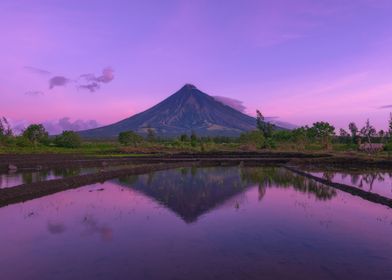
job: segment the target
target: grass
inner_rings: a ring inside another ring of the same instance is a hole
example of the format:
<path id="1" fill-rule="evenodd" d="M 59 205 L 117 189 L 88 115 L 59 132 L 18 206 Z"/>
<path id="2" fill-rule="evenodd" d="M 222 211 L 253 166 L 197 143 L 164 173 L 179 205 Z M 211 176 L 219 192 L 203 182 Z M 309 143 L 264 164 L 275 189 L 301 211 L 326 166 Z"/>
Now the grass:
<path id="1" fill-rule="evenodd" d="M 357 151 L 355 146 L 348 144 L 333 144 L 330 150 L 326 150 L 321 144 L 313 143 L 309 144 L 302 148 L 294 143 L 288 142 L 284 142 L 278 143 L 274 149 L 266 150 L 262 150 L 253 145 L 246 145 L 238 143 L 216 143 L 210 142 L 202 143 L 198 143 L 192 146 L 191 142 L 177 142 L 179 141 L 152 143 L 146 142 L 136 147 L 130 146 L 123 146 L 114 141 L 90 141 L 88 142 L 83 142 L 82 146 L 78 148 L 63 148 L 54 146 L 36 145 L 38 146 L 20 147 L 14 145 L 0 146 L 0 154 L 76 154 L 88 156 L 95 156 L 100 157 L 104 156 L 117 157 L 141 157 L 153 154 L 160 155 L 169 154 L 173 154 L 181 152 L 186 153 L 198 153 L 203 152 L 207 153 L 222 152 L 255 152 L 266 151 L 289 152 L 320 153 L 328 153 L 343 156 L 354 156 L 378 158 L 391 158 L 392 152 L 383 152 L 373 155 L 369 155 Z"/>

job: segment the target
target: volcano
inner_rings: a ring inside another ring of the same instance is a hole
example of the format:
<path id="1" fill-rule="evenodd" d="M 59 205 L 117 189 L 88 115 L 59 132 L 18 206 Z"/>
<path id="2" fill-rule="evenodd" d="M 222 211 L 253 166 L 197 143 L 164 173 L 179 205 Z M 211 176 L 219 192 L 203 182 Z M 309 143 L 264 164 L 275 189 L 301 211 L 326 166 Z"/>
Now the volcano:
<path id="1" fill-rule="evenodd" d="M 175 137 L 185 133 L 186 134 L 194 132 L 199 136 L 237 136 L 243 132 L 252 130 L 256 128 L 256 119 L 218 101 L 211 96 L 201 91 L 191 84 L 186 84 L 178 91 L 161 102 L 147 110 L 113 124 L 97 128 L 78 132 L 84 138 L 116 138 L 120 132 L 131 130 L 142 135 L 146 135 L 148 129 L 153 129 L 158 136 L 166 138 Z"/>

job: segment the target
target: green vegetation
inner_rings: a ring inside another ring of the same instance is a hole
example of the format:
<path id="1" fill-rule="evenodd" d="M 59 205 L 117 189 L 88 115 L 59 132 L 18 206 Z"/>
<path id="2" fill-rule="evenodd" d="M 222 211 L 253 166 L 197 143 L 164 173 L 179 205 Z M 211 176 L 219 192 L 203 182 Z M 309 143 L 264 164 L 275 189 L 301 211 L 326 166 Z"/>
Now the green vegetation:
<path id="1" fill-rule="evenodd" d="M 70 131 L 63 131 L 61 135 L 55 137 L 54 142 L 55 145 L 59 147 L 72 148 L 77 148 L 81 147 L 82 143 L 82 141 L 80 137 L 76 132 Z"/>
<path id="2" fill-rule="evenodd" d="M 142 137 L 132 131 L 127 131 L 119 133 L 118 140 L 122 145 L 131 145 L 135 147 L 139 144 L 142 143 L 143 139 Z"/>
<path id="3" fill-rule="evenodd" d="M 29 141 L 35 146 L 39 143 L 44 144 L 48 143 L 49 138 L 49 134 L 48 133 L 42 124 L 31 124 L 23 131 L 22 136 L 23 137 Z"/>
<path id="4" fill-rule="evenodd" d="M 360 130 L 354 122 L 349 123 L 348 130 L 340 129 L 338 134 L 335 133 L 335 128 L 327 122 L 316 122 L 311 126 L 305 126 L 290 130 L 278 130 L 271 124 L 266 122 L 261 112 L 257 110 L 257 122 L 255 126 L 255 130 L 243 133 L 238 138 L 228 137 L 206 137 L 198 136 L 194 131 L 189 134 L 183 134 L 173 139 L 160 139 L 153 128 L 148 128 L 144 137 L 132 131 L 126 131 L 119 134 L 117 141 L 97 141 L 82 140 L 76 132 L 66 131 L 55 137 L 50 137 L 42 124 L 33 124 L 29 126 L 19 135 L 14 134 L 6 118 L 0 118 L 0 153 L 72 153 L 98 155 L 124 156 L 139 155 L 154 153 L 162 154 L 182 152 L 231 152 L 271 150 L 282 151 L 321 152 L 340 153 L 360 153 L 362 143 L 381 146 L 384 151 L 380 153 L 380 149 L 373 151 L 363 150 L 367 153 L 377 153 L 381 155 L 392 156 L 392 113 L 388 122 L 388 131 L 376 131 L 368 120 Z"/>

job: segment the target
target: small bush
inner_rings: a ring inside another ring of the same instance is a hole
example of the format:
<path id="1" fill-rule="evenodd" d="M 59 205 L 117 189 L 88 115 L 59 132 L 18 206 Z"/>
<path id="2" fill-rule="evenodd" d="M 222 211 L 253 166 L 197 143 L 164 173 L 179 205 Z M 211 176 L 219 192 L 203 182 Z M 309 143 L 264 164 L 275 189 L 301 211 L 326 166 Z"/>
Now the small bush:
<path id="1" fill-rule="evenodd" d="M 19 137 L 15 137 L 15 145 L 19 147 L 29 147 L 33 146 L 32 142 L 28 139 L 27 138 L 22 136 L 17 136 Z"/>
<path id="2" fill-rule="evenodd" d="M 127 131 L 119 133 L 118 137 L 118 141 L 122 144 L 125 145 L 132 145 L 136 147 L 139 144 L 143 142 L 143 138 L 139 135 L 135 133 L 132 131 Z"/>
<path id="3" fill-rule="evenodd" d="M 27 139 L 36 146 L 37 143 L 46 144 L 49 142 L 48 133 L 42 124 L 31 124 L 24 130 L 22 136 Z"/>
<path id="4" fill-rule="evenodd" d="M 264 147 L 265 143 L 265 139 L 262 132 L 258 130 L 253 130 L 255 131 L 252 131 L 244 133 L 241 134 L 239 139 L 240 143 L 250 145 L 254 145 L 260 148 Z"/>
<path id="5" fill-rule="evenodd" d="M 57 136 L 56 137 L 54 141 L 55 145 L 60 147 L 71 148 L 77 148 L 81 146 L 82 142 L 81 138 L 80 137 L 76 132 L 72 131 L 63 131 L 61 135 Z"/>

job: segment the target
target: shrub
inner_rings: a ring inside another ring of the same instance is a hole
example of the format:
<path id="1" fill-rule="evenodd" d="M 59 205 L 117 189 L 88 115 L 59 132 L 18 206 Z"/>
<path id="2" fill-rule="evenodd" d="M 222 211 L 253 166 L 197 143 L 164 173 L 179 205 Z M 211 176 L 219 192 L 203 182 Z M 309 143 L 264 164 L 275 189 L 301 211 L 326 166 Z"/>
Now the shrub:
<path id="1" fill-rule="evenodd" d="M 259 148 L 265 147 L 264 146 L 265 142 L 265 138 L 264 137 L 263 132 L 262 132 L 258 130 L 253 130 L 255 131 L 246 132 L 241 134 L 239 139 L 240 143 L 245 144 L 249 144 L 254 145 Z"/>
<path id="2" fill-rule="evenodd" d="M 38 143 L 47 144 L 49 139 L 48 137 L 48 133 L 42 124 L 31 124 L 24 130 L 22 136 L 29 140 L 29 141 L 35 145 Z"/>
<path id="3" fill-rule="evenodd" d="M 30 147 L 32 146 L 32 142 L 28 139 L 27 138 L 22 136 L 17 136 L 19 137 L 15 137 L 15 142 L 16 146 L 21 147 Z"/>
<path id="4" fill-rule="evenodd" d="M 143 140 L 143 138 L 139 135 L 135 133 L 132 131 L 127 131 L 119 133 L 118 138 L 118 140 L 121 144 L 126 145 L 131 145 L 136 146 L 142 142 Z"/>
<path id="5" fill-rule="evenodd" d="M 61 135 L 56 136 L 54 142 L 56 146 L 68 148 L 77 148 L 81 146 L 82 142 L 81 138 L 80 137 L 76 132 L 72 131 L 63 131 Z"/>

